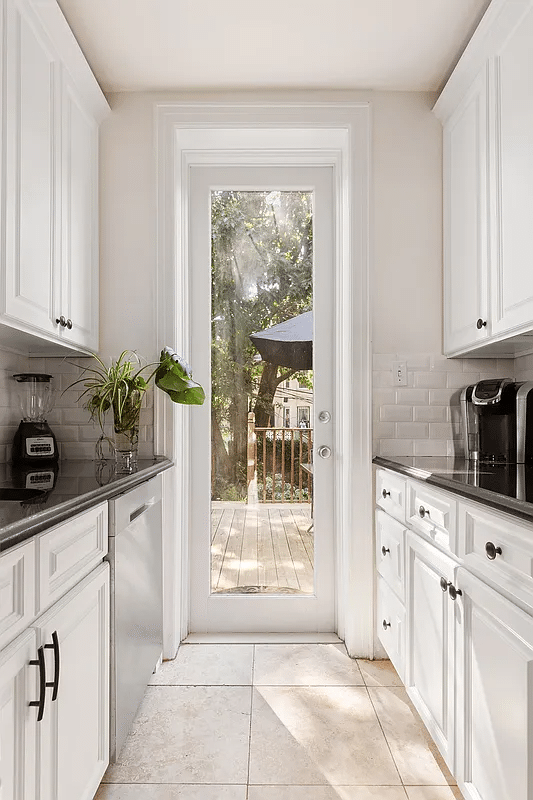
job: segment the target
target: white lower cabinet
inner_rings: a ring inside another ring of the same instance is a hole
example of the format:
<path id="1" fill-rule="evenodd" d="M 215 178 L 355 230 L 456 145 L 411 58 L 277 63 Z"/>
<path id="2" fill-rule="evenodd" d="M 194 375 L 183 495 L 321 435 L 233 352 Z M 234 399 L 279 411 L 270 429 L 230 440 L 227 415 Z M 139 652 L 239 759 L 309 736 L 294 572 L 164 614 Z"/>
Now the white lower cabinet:
<path id="1" fill-rule="evenodd" d="M 55 702 L 48 693 L 44 717 L 37 732 L 41 764 L 40 779 L 40 800 L 91 800 L 100 782 L 109 760 L 109 567 L 106 562 L 73 589 L 38 620 L 38 641 L 46 646 L 52 643 L 56 632 L 59 649 L 59 670 L 57 674 L 54 648 L 47 649 L 47 679 L 58 675 L 58 690 Z"/>
<path id="2" fill-rule="evenodd" d="M 456 621 L 457 647 L 456 671 L 457 699 L 457 778 L 465 798 L 469 800 L 533 800 L 533 618 L 461 567 L 457 576 L 457 587 L 463 593 L 457 598 Z"/>
<path id="3" fill-rule="evenodd" d="M 376 513 L 376 530 L 378 637 L 403 680 L 410 697 L 458 783 L 465 800 L 533 800 L 533 559 L 533 525 L 479 503 L 452 498 L 458 507 L 457 537 L 454 532 L 455 515 L 450 505 L 449 525 L 440 529 L 451 534 L 434 539 L 430 528 L 416 524 L 407 512 L 405 528 L 379 509 Z M 432 505 L 423 500 L 432 520 L 436 515 L 434 511 L 450 500 L 450 495 L 431 486 Z M 406 497 L 420 498 L 428 491 L 419 481 L 407 480 Z M 405 564 L 401 565 L 402 533 L 404 537 Z M 381 484 L 388 484 L 388 475 L 381 474 Z"/>
<path id="4" fill-rule="evenodd" d="M 414 533 L 408 532 L 406 538 L 407 568 L 406 585 L 407 645 L 406 650 L 407 656 L 404 682 L 411 698 L 449 767 L 453 772 L 454 764 L 454 608 L 447 589 L 453 583 L 456 562 Z"/>
<path id="5" fill-rule="evenodd" d="M 37 796 L 36 743 L 36 709 L 30 706 L 29 702 L 35 702 L 38 696 L 37 665 L 30 662 L 36 659 L 37 648 L 35 631 L 31 629 L 22 634 L 0 654 L 0 797 L 10 800 L 33 800 Z"/>
<path id="6" fill-rule="evenodd" d="M 0 654 L 0 798 L 15 800 L 92 800 L 109 761 L 109 564 L 99 566 L 58 601 Z"/>

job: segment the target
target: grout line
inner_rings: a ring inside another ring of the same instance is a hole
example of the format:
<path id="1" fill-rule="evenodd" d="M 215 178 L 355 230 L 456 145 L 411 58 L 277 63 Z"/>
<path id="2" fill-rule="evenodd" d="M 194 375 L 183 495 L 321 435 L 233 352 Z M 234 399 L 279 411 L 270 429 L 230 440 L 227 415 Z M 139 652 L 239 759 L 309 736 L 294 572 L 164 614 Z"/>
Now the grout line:
<path id="1" fill-rule="evenodd" d="M 372 699 L 372 696 L 367 686 L 366 690 L 371 704 L 383 734 L 386 744 L 391 756 L 394 765 L 397 771 L 401 783 L 402 789 L 403 787 L 406 794 L 405 785 L 401 774 L 390 745 L 389 741 L 387 737 L 380 718 Z"/>
<path id="2" fill-rule="evenodd" d="M 254 643 L 252 654 L 252 670 L 250 692 L 251 690 L 250 705 L 250 722 L 249 727 L 248 750 L 247 776 L 246 783 L 246 800 L 248 800 L 249 792 L 250 778 L 251 756 L 252 725 L 253 705 L 254 685 L 256 645 Z"/>

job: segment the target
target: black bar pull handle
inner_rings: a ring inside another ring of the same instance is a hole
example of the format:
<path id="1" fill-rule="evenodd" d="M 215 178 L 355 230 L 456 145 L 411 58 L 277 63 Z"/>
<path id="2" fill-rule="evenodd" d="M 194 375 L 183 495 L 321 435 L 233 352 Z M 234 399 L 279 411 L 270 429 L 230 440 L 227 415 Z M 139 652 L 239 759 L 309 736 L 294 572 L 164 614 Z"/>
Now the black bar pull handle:
<path id="1" fill-rule="evenodd" d="M 29 702 L 29 706 L 38 708 L 37 722 L 39 722 L 43 719 L 45 706 L 46 688 L 46 669 L 44 651 L 44 647 L 40 646 L 37 652 L 38 660 L 30 660 L 28 664 L 39 667 L 39 700 Z"/>
<path id="2" fill-rule="evenodd" d="M 52 643 L 44 645 L 44 649 L 52 649 L 54 652 L 54 681 L 45 683 L 47 687 L 53 687 L 52 697 L 52 701 L 56 701 L 58 693 L 60 674 L 60 651 L 57 631 L 52 632 Z"/>

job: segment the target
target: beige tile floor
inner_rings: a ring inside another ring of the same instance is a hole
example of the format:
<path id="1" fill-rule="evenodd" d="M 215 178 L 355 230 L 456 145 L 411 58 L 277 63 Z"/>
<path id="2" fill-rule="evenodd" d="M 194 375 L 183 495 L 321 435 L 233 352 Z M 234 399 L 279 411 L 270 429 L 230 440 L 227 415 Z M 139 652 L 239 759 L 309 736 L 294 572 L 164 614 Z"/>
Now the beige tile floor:
<path id="1" fill-rule="evenodd" d="M 343 645 L 329 644 L 183 644 L 175 661 L 165 663 L 153 678 L 118 763 L 108 769 L 95 800 L 453 800 L 462 796 L 408 699 L 405 690 L 390 663 L 349 659 Z"/>

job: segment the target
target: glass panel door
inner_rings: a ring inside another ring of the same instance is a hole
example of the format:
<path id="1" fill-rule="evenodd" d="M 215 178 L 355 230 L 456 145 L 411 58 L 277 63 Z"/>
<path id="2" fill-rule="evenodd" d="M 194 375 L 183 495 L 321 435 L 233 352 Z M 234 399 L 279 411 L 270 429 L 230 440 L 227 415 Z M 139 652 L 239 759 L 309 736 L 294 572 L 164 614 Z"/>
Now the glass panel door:
<path id="1" fill-rule="evenodd" d="M 194 453 L 192 468 L 193 500 L 193 539 L 191 543 L 191 632 L 330 631 L 334 628 L 332 495 L 334 480 L 334 459 L 318 458 L 315 452 L 317 409 L 332 416 L 333 322 L 333 291 L 334 225 L 332 169 L 324 167 L 195 167 L 191 169 L 190 246 L 189 251 L 193 305 L 192 363 L 203 386 L 210 386 L 210 402 L 192 414 Z M 331 450 L 333 422 L 320 424 L 320 443 Z"/>

